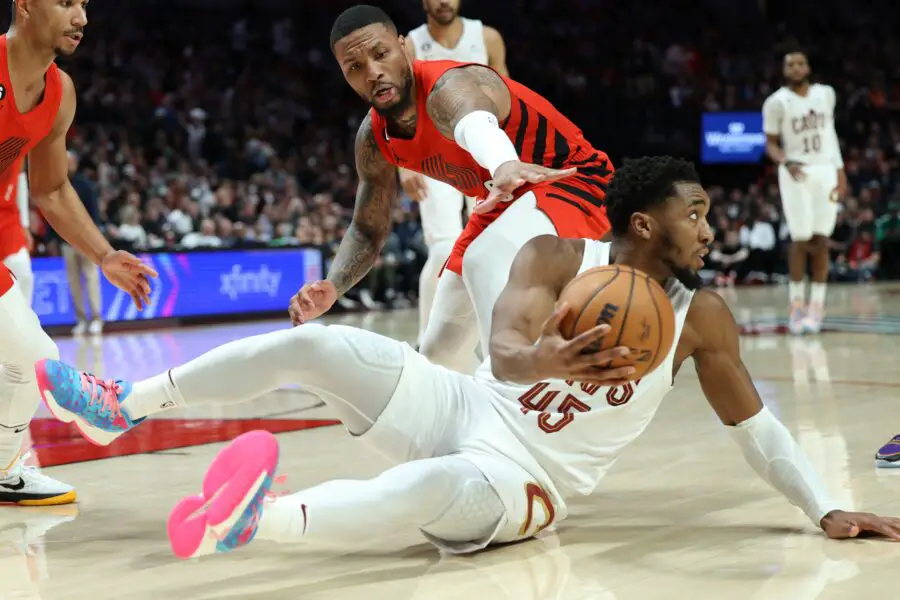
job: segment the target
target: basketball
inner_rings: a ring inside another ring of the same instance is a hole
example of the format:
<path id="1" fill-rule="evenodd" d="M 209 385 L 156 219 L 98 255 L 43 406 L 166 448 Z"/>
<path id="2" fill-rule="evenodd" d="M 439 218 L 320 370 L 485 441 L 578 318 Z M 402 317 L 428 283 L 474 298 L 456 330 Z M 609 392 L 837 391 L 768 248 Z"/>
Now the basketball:
<path id="1" fill-rule="evenodd" d="M 611 331 L 589 349 L 593 352 L 624 346 L 633 349 L 630 355 L 611 361 L 610 368 L 632 365 L 637 370 L 627 379 L 637 380 L 654 371 L 663 361 L 671 349 L 675 333 L 675 314 L 666 292 L 659 284 L 644 273 L 625 265 L 609 265 L 588 270 L 573 279 L 562 291 L 558 302 L 568 302 L 569 310 L 560 324 L 561 335 L 566 339 L 570 339 L 602 323 L 611 325 Z"/>

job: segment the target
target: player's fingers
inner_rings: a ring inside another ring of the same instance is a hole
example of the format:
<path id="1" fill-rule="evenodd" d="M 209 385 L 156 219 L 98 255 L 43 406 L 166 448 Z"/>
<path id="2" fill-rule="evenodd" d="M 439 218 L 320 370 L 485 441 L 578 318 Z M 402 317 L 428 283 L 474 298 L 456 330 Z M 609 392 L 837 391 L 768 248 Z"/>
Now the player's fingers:
<path id="1" fill-rule="evenodd" d="M 483 214 L 489 212 L 494 209 L 499 202 L 501 195 L 492 193 L 488 197 L 481 201 L 476 203 L 473 212 L 477 214 Z"/>
<path id="2" fill-rule="evenodd" d="M 142 300 L 140 296 L 137 292 L 132 292 L 128 295 L 130 295 L 135 305 L 139 311 L 143 311 L 143 305 Z"/>
<path id="3" fill-rule="evenodd" d="M 149 296 L 151 290 L 151 286 L 148 280 L 145 275 L 140 275 L 138 285 L 144 295 Z"/>
<path id="4" fill-rule="evenodd" d="M 158 277 L 158 272 L 147 264 L 143 262 L 139 262 L 137 269 L 141 275 L 154 278 Z"/>
<path id="5" fill-rule="evenodd" d="M 302 291 L 297 294 L 296 299 L 298 307 L 301 311 L 306 311 L 314 309 L 315 304 L 311 297 L 309 293 L 305 291 Z"/>
<path id="6" fill-rule="evenodd" d="M 582 353 L 579 359 L 581 365 L 591 368 L 607 368 L 610 362 L 627 356 L 631 353 L 631 349 L 627 347 L 621 346 L 619 347 L 611 348 L 594 352 Z"/>
<path id="7" fill-rule="evenodd" d="M 889 522 L 884 522 L 881 527 L 879 531 L 881 534 L 895 541 L 900 541 L 900 528 Z"/>
<path id="8" fill-rule="evenodd" d="M 565 302 L 561 302 L 554 310 L 552 314 L 548 317 L 543 326 L 542 332 L 544 336 L 560 335 L 559 327 L 562 320 L 569 311 L 569 305 Z"/>
<path id="9" fill-rule="evenodd" d="M 548 181 L 553 181 L 569 177 L 577 173 L 577 168 L 571 168 L 562 170 L 552 169 L 545 169 L 543 173 L 543 180 Z"/>
<path id="10" fill-rule="evenodd" d="M 569 342 L 567 347 L 576 353 L 579 353 L 587 347 L 604 337 L 611 329 L 610 324 L 602 323 L 574 337 Z"/>

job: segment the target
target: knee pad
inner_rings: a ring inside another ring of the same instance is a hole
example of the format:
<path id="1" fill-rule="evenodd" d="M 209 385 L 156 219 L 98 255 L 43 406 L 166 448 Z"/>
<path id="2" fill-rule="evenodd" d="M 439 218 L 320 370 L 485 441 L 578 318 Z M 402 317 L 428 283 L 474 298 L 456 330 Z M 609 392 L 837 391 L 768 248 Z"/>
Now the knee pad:
<path id="1" fill-rule="evenodd" d="M 442 489 L 447 495 L 443 497 L 444 502 L 450 497 L 450 502 L 437 518 L 420 528 L 427 535 L 442 541 L 458 543 L 463 542 L 478 542 L 492 538 L 505 514 L 505 509 L 497 493 L 486 479 L 482 476 L 468 478 L 463 483 L 450 486 L 435 486 L 435 489 Z"/>

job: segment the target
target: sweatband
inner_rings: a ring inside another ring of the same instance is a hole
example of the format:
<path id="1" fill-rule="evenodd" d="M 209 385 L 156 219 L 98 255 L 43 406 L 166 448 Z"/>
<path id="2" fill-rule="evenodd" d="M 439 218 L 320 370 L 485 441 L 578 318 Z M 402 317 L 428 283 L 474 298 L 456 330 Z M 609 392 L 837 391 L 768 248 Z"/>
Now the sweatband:
<path id="1" fill-rule="evenodd" d="M 781 493 L 793 504 L 799 507 L 816 526 L 821 528 L 821 519 L 830 512 L 839 508 L 829 497 L 823 483 L 804 453 L 786 427 L 764 406 L 759 413 L 729 429 L 732 436 L 740 447 L 745 459 L 764 480 Z"/>
<path id="2" fill-rule="evenodd" d="M 514 145 L 506 134 L 500 127 L 496 116 L 485 110 L 476 110 L 464 116 L 457 124 L 454 130 L 454 137 L 458 145 L 470 153 L 479 165 L 489 171 L 492 177 L 499 166 L 510 161 L 518 161 L 519 157 Z"/>

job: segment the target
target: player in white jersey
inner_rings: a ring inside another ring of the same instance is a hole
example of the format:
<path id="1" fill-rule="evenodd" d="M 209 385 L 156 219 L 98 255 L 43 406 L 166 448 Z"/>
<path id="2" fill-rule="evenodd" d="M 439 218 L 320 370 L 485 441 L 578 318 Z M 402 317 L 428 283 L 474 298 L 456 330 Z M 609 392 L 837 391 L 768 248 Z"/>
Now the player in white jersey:
<path id="1" fill-rule="evenodd" d="M 453 245 L 463 230 L 463 210 L 470 214 L 475 202 L 449 185 L 406 169 L 399 169 L 400 183 L 407 195 L 419 204 L 422 225 L 429 257 L 421 272 L 419 283 L 419 337 L 424 334 L 435 295 L 439 275 L 450 254 Z M 409 32 L 407 45 L 413 57 L 422 60 L 450 60 L 488 65 L 504 76 L 508 76 L 505 45 L 502 36 L 496 29 L 484 25 L 481 21 L 459 17 L 460 0 L 422 0 L 427 17 L 427 22 Z"/>
<path id="2" fill-rule="evenodd" d="M 787 84 L 768 97 L 763 106 L 763 127 L 767 137 L 766 153 L 778 166 L 778 178 L 784 213 L 791 236 L 789 293 L 791 306 L 789 326 L 792 333 L 817 333 L 821 330 L 829 267 L 829 240 L 835 226 L 840 200 L 847 192 L 847 181 L 834 123 L 835 91 L 831 86 L 810 82 L 810 69 L 806 55 L 801 52 L 791 52 L 784 56 L 784 76 Z M 804 279 L 806 275 L 808 255 L 812 258 L 809 303 L 805 304 Z"/>
<path id="3" fill-rule="evenodd" d="M 275 541 L 305 541 L 349 545 L 417 529 L 448 552 L 468 553 L 493 544 L 526 539 L 566 517 L 569 497 L 591 493 L 622 450 L 646 428 L 687 357 L 694 359 L 703 391 L 752 467 L 832 538 L 847 538 L 869 530 L 900 540 L 900 520 L 842 511 L 830 500 L 818 476 L 786 428 L 763 406 L 739 354 L 738 328 L 725 302 L 714 292 L 699 290 L 702 259 L 712 238 L 707 220 L 710 202 L 691 163 L 665 156 L 628 161 L 616 174 L 606 196 L 614 243 L 540 236 L 520 250 L 494 314 L 489 360 L 473 378 L 432 364 L 405 344 L 356 328 L 311 324 L 234 342 L 142 383 L 102 382 L 54 360 L 37 364 L 37 373 L 49 407 L 60 419 L 74 422 L 92 441 L 105 443 L 138 424 L 144 416 L 169 408 L 245 401 L 290 383 L 299 384 L 331 406 L 350 433 L 399 464 L 368 481 L 334 481 L 266 502 L 278 462 L 278 444 L 270 433 L 258 431 L 241 436 L 217 456 L 204 481 L 202 494 L 183 500 L 171 514 L 168 530 L 174 552 L 181 557 L 231 550 L 257 537 Z M 661 367 L 638 382 L 625 383 L 633 368 L 604 369 L 601 365 L 632 352 L 627 347 L 589 353 L 586 349 L 610 330 L 605 323 L 567 342 L 557 328 L 568 307 L 555 308 L 562 290 L 580 271 L 612 263 L 632 266 L 663 283 L 676 313 L 676 341 Z"/>

